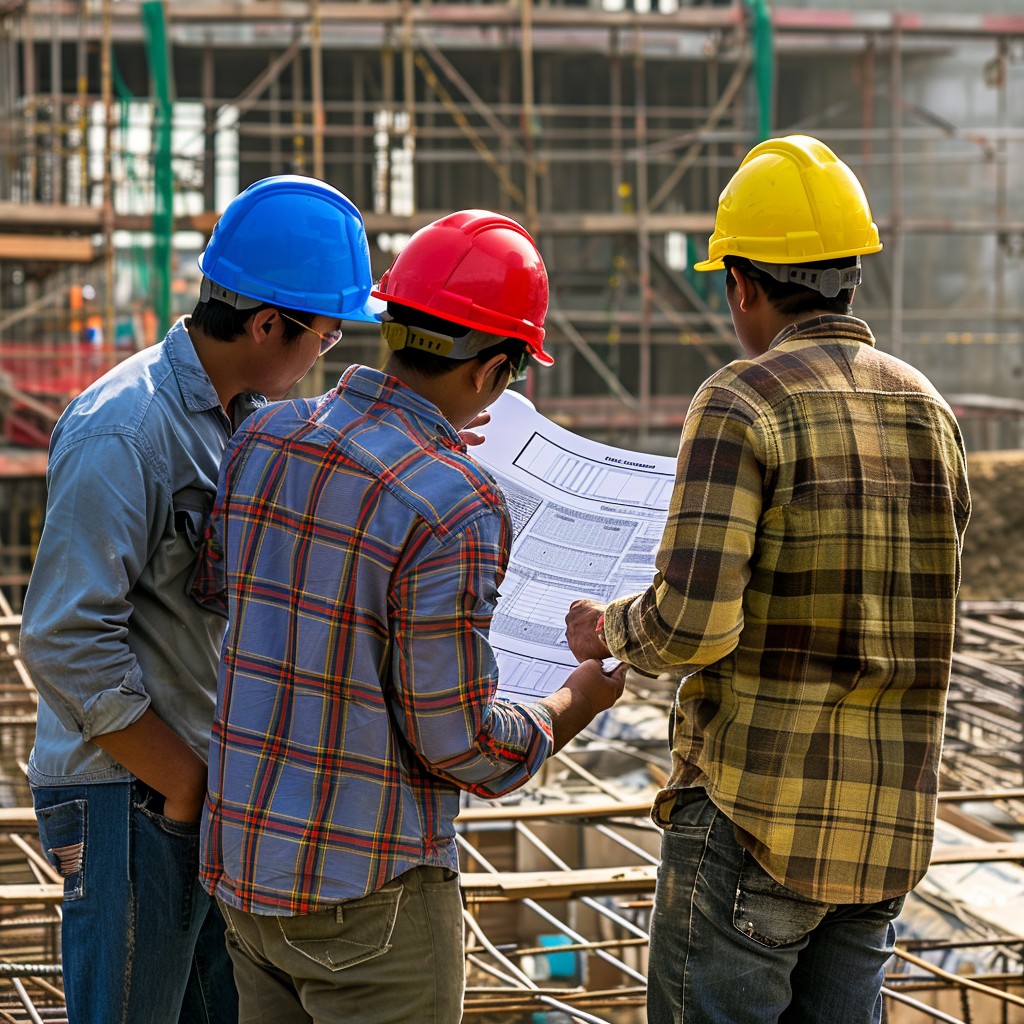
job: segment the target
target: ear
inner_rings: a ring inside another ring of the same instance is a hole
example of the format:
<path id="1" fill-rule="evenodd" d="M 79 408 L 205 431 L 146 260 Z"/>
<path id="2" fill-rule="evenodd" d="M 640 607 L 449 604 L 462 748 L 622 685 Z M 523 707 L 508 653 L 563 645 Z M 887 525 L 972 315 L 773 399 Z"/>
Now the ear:
<path id="1" fill-rule="evenodd" d="M 737 301 L 740 309 L 745 312 L 749 312 L 753 305 L 759 300 L 761 294 L 758 285 L 733 266 L 729 271 L 732 276 L 738 291 Z"/>
<path id="2" fill-rule="evenodd" d="M 277 311 L 272 308 L 266 308 L 255 313 L 248 322 L 247 329 L 254 341 L 258 344 L 266 341 L 273 331 L 278 317 Z"/>
<path id="3" fill-rule="evenodd" d="M 500 374 L 504 373 L 509 359 L 504 354 L 496 354 L 483 362 L 474 362 L 471 377 L 476 393 L 493 392 L 500 381 Z"/>

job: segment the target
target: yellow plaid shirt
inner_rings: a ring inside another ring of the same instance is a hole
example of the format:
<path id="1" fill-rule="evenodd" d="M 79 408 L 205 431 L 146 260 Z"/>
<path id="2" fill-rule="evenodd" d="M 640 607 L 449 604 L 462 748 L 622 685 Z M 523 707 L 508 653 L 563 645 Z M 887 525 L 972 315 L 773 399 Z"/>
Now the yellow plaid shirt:
<path id="1" fill-rule="evenodd" d="M 655 803 L 654 819 L 664 825 L 676 789 L 703 785 L 767 873 L 801 894 L 835 904 L 873 902 L 910 891 L 927 869 L 931 848 L 962 539 L 971 510 L 964 451 L 955 416 L 927 379 L 912 367 L 876 349 L 868 326 L 854 317 L 829 315 L 782 331 L 764 356 L 731 363 L 704 383 L 693 400 L 683 429 L 676 484 L 652 585 L 645 593 L 615 602 L 605 611 L 605 636 L 614 655 L 647 672 L 680 669 L 685 675 L 677 696 L 671 779 Z"/>

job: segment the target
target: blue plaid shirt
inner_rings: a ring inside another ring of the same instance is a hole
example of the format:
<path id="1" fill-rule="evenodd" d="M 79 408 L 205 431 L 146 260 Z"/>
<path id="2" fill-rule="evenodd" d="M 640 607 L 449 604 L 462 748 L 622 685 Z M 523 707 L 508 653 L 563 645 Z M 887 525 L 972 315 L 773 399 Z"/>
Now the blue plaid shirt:
<path id="1" fill-rule="evenodd" d="M 460 789 L 495 797 L 527 781 L 551 751 L 551 720 L 544 708 L 495 700 L 497 669 L 487 636 L 511 542 L 511 527 L 499 489 L 467 454 L 458 435 L 433 405 L 387 374 L 356 366 L 322 399 L 279 403 L 249 418 L 228 446 L 194 594 L 226 611 L 229 623 L 222 654 L 202 839 L 202 877 L 205 887 L 234 907 L 261 914 L 297 915 L 373 891 L 411 867 L 428 863 L 458 870 L 454 831 Z"/>

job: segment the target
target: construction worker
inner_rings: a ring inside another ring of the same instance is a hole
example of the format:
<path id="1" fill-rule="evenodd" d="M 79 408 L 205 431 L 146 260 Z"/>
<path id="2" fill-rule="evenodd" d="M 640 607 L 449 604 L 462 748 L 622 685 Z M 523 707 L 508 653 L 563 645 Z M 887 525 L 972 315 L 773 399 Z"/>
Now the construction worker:
<path id="1" fill-rule="evenodd" d="M 648 1012 L 652 1024 L 713 1022 L 859 1024 L 880 1019 L 883 967 L 894 946 L 893 919 L 929 864 L 963 536 L 970 510 L 964 451 L 954 414 L 922 373 L 878 349 L 868 325 L 850 314 L 863 256 L 882 249 L 866 198 L 853 172 L 816 138 L 793 136 L 764 142 L 749 153 L 721 195 L 708 258 L 696 270 L 726 269 L 726 298 L 746 357 L 714 373 L 696 392 L 684 423 L 674 491 L 650 589 L 602 607 L 589 600 L 574 602 L 566 618 L 569 645 L 578 658 L 615 656 L 648 673 L 683 673 L 675 702 L 671 778 L 656 799 L 652 817 L 665 830 L 651 929 Z"/>
<path id="2" fill-rule="evenodd" d="M 65 880 L 62 932 L 63 974 L 70 1020 L 78 1024 L 205 1022 L 228 1024 L 237 1018 L 237 1001 L 221 916 L 198 880 L 199 817 L 206 788 L 207 760 L 223 620 L 191 599 L 188 586 L 215 491 L 221 456 L 236 424 L 267 398 L 282 398 L 341 335 L 341 319 L 372 321 L 383 306 L 370 298 L 372 278 L 362 217 L 345 196 L 320 180 L 281 175 L 257 182 L 231 201 L 198 262 L 203 274 L 199 303 L 157 345 L 131 356 L 72 401 L 53 432 L 49 454 L 47 515 L 23 609 L 21 653 L 42 697 L 29 771 L 44 852 Z"/>
<path id="3" fill-rule="evenodd" d="M 529 234 L 515 220 L 472 209 L 444 217 L 414 234 L 372 294 L 388 303 L 382 330 L 390 351 L 384 370 L 350 366 L 335 389 L 317 400 L 292 400 L 251 417 L 229 444 L 195 594 L 226 611 L 229 622 L 221 664 L 202 841 L 202 879 L 225 913 L 244 1021 L 269 1023 L 359 1021 L 363 1024 L 459 1024 L 464 990 L 463 928 L 454 824 L 461 790 L 495 798 L 525 783 L 549 756 L 621 694 L 624 675 L 591 660 L 574 671 L 562 689 L 531 705 L 496 700 L 497 668 L 487 635 L 513 538 L 509 514 L 495 480 L 466 454 L 459 432 L 533 362 L 551 365 L 543 346 L 548 287 L 545 266 Z"/>

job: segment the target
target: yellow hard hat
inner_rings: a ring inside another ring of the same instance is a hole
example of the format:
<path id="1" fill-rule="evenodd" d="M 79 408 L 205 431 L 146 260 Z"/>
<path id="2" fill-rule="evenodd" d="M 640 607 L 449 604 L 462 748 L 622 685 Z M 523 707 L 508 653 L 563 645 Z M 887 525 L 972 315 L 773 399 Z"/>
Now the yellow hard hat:
<path id="1" fill-rule="evenodd" d="M 819 140 L 802 134 L 764 141 L 749 152 L 721 195 L 707 259 L 694 265 L 699 272 L 724 268 L 723 256 L 731 255 L 778 264 L 795 264 L 878 252 L 882 247 L 863 188 L 850 168 Z"/>

